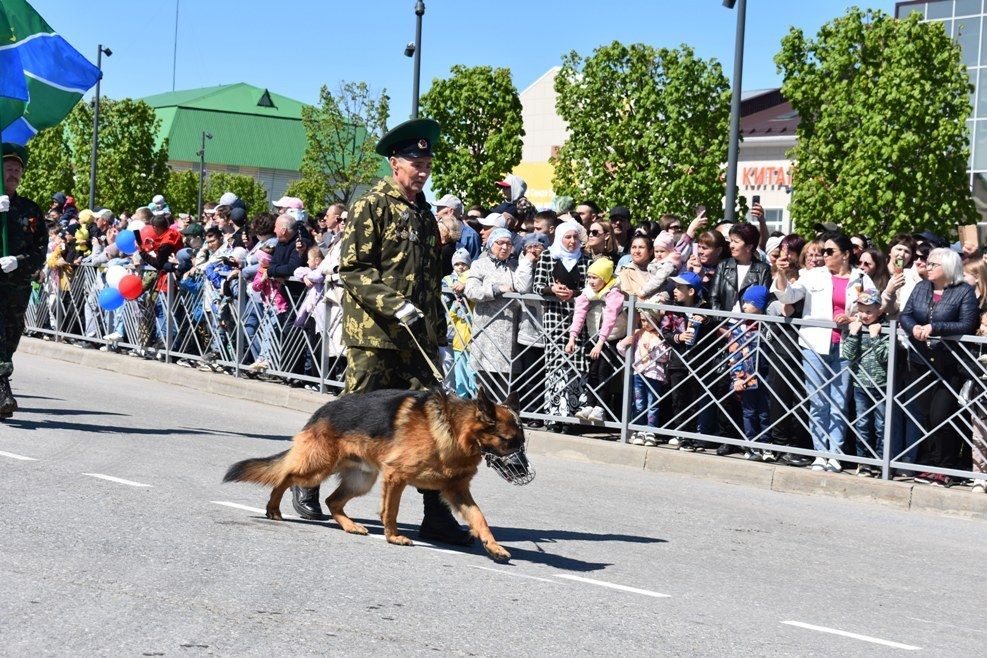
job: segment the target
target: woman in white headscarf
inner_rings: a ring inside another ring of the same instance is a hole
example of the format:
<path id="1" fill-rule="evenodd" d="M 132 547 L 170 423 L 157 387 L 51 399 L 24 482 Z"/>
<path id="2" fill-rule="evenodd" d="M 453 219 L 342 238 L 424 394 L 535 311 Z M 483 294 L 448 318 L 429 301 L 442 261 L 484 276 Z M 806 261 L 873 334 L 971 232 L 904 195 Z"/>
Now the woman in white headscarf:
<path id="1" fill-rule="evenodd" d="M 583 346 L 585 331 L 577 338 L 577 348 L 570 356 L 565 351 L 574 308 L 572 301 L 584 288 L 589 260 L 582 249 L 586 239 L 585 229 L 580 223 L 569 220 L 556 227 L 553 246 L 542 254 L 535 267 L 534 292 L 546 298 L 543 308 L 543 328 L 545 336 L 545 363 L 546 371 L 545 408 L 541 412 L 553 416 L 569 417 L 587 404 L 585 384 L 588 367 Z"/>

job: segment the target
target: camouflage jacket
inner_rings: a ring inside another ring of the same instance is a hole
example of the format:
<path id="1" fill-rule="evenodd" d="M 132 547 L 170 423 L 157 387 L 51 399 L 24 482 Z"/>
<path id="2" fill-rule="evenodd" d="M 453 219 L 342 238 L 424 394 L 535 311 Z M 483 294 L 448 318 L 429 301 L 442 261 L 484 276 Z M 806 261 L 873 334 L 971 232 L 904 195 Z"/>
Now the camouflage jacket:
<path id="1" fill-rule="evenodd" d="M 7 228 L 7 255 L 18 257 L 19 262 L 16 270 L 7 274 L 0 273 L 0 284 L 9 283 L 26 284 L 37 271 L 44 265 L 47 253 L 48 235 L 44 217 L 38 205 L 26 197 L 14 194 L 10 198 L 10 209 L 6 216 Z"/>
<path id="2" fill-rule="evenodd" d="M 419 193 L 414 204 L 409 203 L 391 177 L 378 182 L 367 194 L 352 204 L 342 238 L 339 276 L 345 291 L 343 298 L 343 343 L 349 347 L 401 349 L 410 346 L 415 349 L 408 333 L 394 316 L 405 302 L 410 302 L 422 311 L 427 335 L 416 336 L 428 354 L 434 354 L 440 341 L 445 342 L 446 326 L 445 314 L 441 299 L 441 279 L 440 250 L 437 223 L 423 194 Z"/>

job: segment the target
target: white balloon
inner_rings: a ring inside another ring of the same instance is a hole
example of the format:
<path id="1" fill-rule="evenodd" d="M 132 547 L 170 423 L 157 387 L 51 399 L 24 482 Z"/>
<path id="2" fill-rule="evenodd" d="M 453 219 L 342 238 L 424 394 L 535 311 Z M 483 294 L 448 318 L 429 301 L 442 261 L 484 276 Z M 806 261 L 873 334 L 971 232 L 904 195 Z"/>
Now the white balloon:
<path id="1" fill-rule="evenodd" d="M 105 276 L 107 285 L 112 288 L 117 289 L 122 278 L 126 276 L 128 272 L 126 268 L 120 265 L 114 265 L 107 268 Z"/>
<path id="2" fill-rule="evenodd" d="M 138 220 L 130 221 L 127 226 L 127 230 L 138 231 L 145 227 L 145 222 Z"/>

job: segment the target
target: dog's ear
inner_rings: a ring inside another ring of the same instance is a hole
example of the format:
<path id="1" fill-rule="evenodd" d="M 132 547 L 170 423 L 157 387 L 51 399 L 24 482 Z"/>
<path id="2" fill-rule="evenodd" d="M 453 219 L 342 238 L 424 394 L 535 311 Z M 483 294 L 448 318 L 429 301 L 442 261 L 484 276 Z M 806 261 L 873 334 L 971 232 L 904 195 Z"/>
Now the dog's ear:
<path id="1" fill-rule="evenodd" d="M 520 411 L 520 402 L 519 397 L 516 391 L 512 391 L 508 396 L 505 402 L 505 406 L 506 406 L 510 409 L 516 413 Z"/>
<path id="2" fill-rule="evenodd" d="M 492 421 L 496 418 L 496 406 L 487 395 L 484 388 L 482 386 L 478 386 L 477 391 L 477 407 L 480 413 L 488 419 Z"/>

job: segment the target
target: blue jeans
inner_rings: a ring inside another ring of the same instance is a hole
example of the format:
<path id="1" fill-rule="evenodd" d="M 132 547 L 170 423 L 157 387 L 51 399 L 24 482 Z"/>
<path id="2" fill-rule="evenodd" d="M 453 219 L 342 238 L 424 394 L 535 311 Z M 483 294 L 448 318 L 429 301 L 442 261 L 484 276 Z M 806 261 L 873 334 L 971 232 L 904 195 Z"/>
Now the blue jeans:
<path id="1" fill-rule="evenodd" d="M 741 395 L 741 402 L 743 414 L 743 426 L 747 440 L 752 441 L 760 439 L 765 440 L 769 437 L 760 436 L 769 425 L 768 400 L 768 395 L 761 387 L 751 389 L 745 389 Z"/>
<path id="2" fill-rule="evenodd" d="M 164 292 L 160 292 L 155 302 L 155 312 L 157 337 L 168 351 L 172 351 L 177 343 L 178 335 L 178 328 L 174 318 L 174 314 L 167 308 L 168 297 Z"/>
<path id="3" fill-rule="evenodd" d="M 811 349 L 802 348 L 806 391 L 810 404 L 810 432 L 815 450 L 822 452 L 841 453 L 846 430 L 846 409 L 850 383 L 849 362 L 841 358 L 839 352 L 839 345 L 832 345 L 829 354 L 821 355 Z"/>
<path id="4" fill-rule="evenodd" d="M 659 427 L 659 403 L 658 399 L 663 389 L 663 384 L 656 379 L 648 378 L 638 374 L 633 374 L 632 378 L 634 409 L 635 413 L 634 424 L 645 424 L 649 427 Z"/>
<path id="5" fill-rule="evenodd" d="M 870 445 L 879 460 L 883 458 L 883 452 L 885 421 L 885 409 L 884 389 L 876 387 L 863 387 L 854 385 L 855 412 L 857 417 L 853 425 L 857 434 L 856 455 L 862 457 L 873 457 L 872 453 L 865 447 Z"/>

